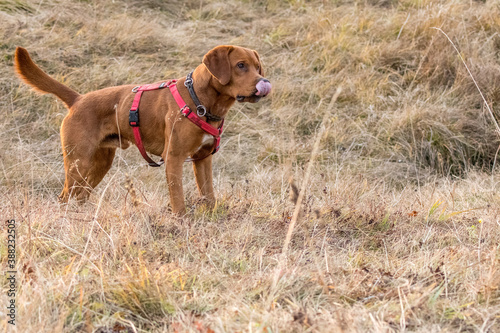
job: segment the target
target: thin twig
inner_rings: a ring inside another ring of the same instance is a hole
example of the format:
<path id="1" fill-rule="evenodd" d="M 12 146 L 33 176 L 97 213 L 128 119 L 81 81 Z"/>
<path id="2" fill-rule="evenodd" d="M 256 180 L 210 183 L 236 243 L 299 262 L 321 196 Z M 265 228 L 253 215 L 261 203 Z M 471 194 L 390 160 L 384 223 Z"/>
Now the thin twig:
<path id="1" fill-rule="evenodd" d="M 472 74 L 458 49 L 447 34 L 440 28 L 434 27 L 431 28 L 439 31 L 444 34 L 451 44 L 457 53 L 474 83 L 482 98 L 491 117 L 496 128 L 497 133 L 500 137 L 500 126 L 497 121 L 488 103 L 485 98 L 476 81 Z"/>
<path id="2" fill-rule="evenodd" d="M 321 124 L 320 129 L 316 136 L 316 138 L 308 165 L 302 184 L 291 221 L 289 227 L 284 243 L 282 251 L 282 256 L 286 256 L 293 231 L 296 223 L 300 214 L 301 204 L 305 194 L 305 191 L 308 186 L 308 184 L 313 165 L 317 156 L 319 149 L 320 142 L 326 129 L 325 125 L 330 115 L 330 109 L 333 105 L 337 99 L 342 89 L 338 88 L 330 103 L 330 105 L 324 116 Z"/>
<path id="3" fill-rule="evenodd" d="M 397 40 L 399 40 L 400 36 L 401 35 L 404 28 L 409 19 L 411 14 L 409 13 L 405 21 L 401 27 L 397 37 Z"/>
<path id="4" fill-rule="evenodd" d="M 294 212 L 290 223 L 278 264 L 272 283 L 270 297 L 273 297 L 274 293 L 281 271 L 286 264 L 288 249 L 295 225 L 299 217 L 301 209 L 301 204 L 305 195 L 306 189 L 309 184 L 309 180 L 314 163 L 317 157 L 320 145 L 320 142 L 327 129 L 326 123 L 330 116 L 331 116 L 330 111 L 340 94 L 342 89 L 339 87 L 336 91 L 330 102 L 328 109 L 326 110 L 314 143 L 310 158 L 302 184 L 295 206 Z"/>

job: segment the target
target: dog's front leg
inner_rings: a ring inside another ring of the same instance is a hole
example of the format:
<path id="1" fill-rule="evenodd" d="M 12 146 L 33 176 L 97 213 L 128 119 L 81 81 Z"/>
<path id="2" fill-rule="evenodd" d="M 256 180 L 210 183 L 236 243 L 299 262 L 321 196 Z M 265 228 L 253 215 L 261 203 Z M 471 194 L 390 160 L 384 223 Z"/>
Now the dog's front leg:
<path id="1" fill-rule="evenodd" d="M 180 215 L 185 215 L 186 212 L 184 200 L 182 180 L 182 167 L 184 162 L 184 158 L 170 154 L 167 154 L 165 160 L 166 170 L 166 174 L 170 197 L 170 201 L 172 208 L 173 213 Z"/>
<path id="2" fill-rule="evenodd" d="M 213 186 L 212 165 L 212 155 L 211 155 L 201 160 L 197 160 L 193 162 L 193 167 L 197 185 L 200 195 L 205 198 L 212 207 L 215 202 L 215 199 Z"/>

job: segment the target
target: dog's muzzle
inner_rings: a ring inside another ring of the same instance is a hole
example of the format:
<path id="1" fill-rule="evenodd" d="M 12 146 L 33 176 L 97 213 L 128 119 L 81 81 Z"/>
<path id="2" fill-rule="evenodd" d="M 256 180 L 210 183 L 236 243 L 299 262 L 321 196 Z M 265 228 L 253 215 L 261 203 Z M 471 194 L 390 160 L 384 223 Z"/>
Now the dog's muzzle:
<path id="1" fill-rule="evenodd" d="M 254 93 L 251 94 L 253 95 L 245 96 L 239 95 L 235 98 L 240 102 L 250 102 L 254 103 L 259 101 L 262 98 L 267 96 L 271 91 L 272 87 L 270 82 L 266 79 L 262 78 L 257 82 Z"/>

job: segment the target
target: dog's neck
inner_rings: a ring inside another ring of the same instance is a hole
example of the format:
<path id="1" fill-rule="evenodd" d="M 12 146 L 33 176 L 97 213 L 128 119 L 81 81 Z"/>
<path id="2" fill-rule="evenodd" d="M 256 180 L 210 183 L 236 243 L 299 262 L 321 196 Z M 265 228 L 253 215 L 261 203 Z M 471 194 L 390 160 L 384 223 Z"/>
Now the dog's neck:
<path id="1" fill-rule="evenodd" d="M 201 64 L 193 71 L 193 87 L 202 105 L 204 105 L 211 114 L 219 117 L 224 118 L 230 107 L 235 103 L 235 98 L 226 94 L 224 94 L 217 90 L 217 85 L 220 85 L 210 72 L 206 69 L 205 65 Z"/>

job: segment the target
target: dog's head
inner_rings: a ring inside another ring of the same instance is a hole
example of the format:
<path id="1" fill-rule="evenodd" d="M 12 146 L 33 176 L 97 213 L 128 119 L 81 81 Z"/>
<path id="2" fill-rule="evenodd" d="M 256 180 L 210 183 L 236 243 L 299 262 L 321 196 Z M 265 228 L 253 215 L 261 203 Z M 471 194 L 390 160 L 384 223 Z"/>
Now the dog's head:
<path id="1" fill-rule="evenodd" d="M 264 76 L 264 72 L 257 52 L 249 49 L 240 47 L 223 45 L 216 47 L 208 52 L 203 59 L 203 63 L 214 78 L 216 79 L 217 89 L 220 93 L 228 95 L 241 102 L 249 102 L 254 103 L 267 96 L 271 91 L 271 84 Z"/>

